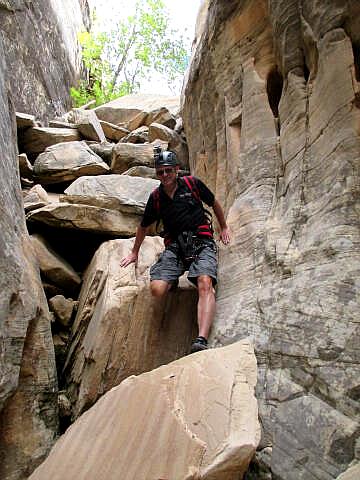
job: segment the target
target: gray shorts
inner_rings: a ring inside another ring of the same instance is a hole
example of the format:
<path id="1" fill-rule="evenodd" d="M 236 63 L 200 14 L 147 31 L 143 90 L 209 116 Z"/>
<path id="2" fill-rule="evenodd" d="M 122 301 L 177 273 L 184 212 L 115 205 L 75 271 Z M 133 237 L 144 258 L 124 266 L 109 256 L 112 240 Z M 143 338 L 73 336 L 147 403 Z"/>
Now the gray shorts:
<path id="1" fill-rule="evenodd" d="M 163 280 L 173 284 L 187 269 L 188 271 L 188 280 L 197 286 L 197 277 L 204 275 L 211 276 L 214 287 L 217 282 L 217 250 L 215 242 L 212 240 L 203 240 L 204 247 L 203 247 L 189 267 L 185 265 L 180 257 L 178 248 L 176 242 L 171 244 L 163 251 L 158 260 L 150 269 L 150 277 L 151 281 L 156 280 Z"/>

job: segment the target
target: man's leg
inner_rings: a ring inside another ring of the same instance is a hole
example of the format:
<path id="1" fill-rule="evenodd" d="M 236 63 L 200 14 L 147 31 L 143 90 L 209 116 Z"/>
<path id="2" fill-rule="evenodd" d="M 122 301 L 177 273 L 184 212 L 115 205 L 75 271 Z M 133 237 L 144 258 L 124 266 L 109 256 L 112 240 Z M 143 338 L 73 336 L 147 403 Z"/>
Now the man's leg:
<path id="1" fill-rule="evenodd" d="M 216 305 L 215 300 L 215 295 L 211 276 L 205 275 L 201 275 L 197 278 L 198 292 L 199 297 L 198 300 L 198 306 L 197 310 L 198 316 L 199 336 L 200 336 L 206 339 L 208 338 L 211 326 L 214 318 Z"/>
<path id="2" fill-rule="evenodd" d="M 170 288 L 171 287 L 171 283 L 164 280 L 152 280 L 150 283 L 151 294 L 155 297 L 159 298 L 164 297 Z"/>

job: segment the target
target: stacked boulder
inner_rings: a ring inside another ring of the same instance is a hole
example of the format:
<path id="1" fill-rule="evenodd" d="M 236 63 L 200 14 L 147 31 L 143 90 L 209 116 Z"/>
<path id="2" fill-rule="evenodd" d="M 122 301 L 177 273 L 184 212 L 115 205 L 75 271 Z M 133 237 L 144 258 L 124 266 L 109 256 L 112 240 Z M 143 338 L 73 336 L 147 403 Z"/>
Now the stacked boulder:
<path id="1" fill-rule="evenodd" d="M 148 96 L 128 96 L 94 110 L 79 108 L 49 122 L 49 126 L 43 127 L 32 115 L 17 113 L 19 156 L 19 167 L 26 217 L 32 245 L 37 257 L 43 284 L 52 316 L 52 330 L 61 392 L 59 405 L 64 427 L 88 408 L 103 394 L 129 375 L 142 373 L 184 355 L 196 331 L 195 290 L 183 279 L 179 289 L 167 301 L 166 305 L 155 305 L 148 292 L 148 270 L 162 250 L 162 239 L 156 236 L 146 238 L 138 266 L 131 265 L 126 270 L 119 267 L 120 259 L 129 252 L 149 195 L 159 184 L 153 166 L 153 152 L 154 144 L 177 151 L 181 167 L 188 169 L 187 147 L 179 116 L 178 99 Z M 164 309 L 174 320 L 179 319 L 171 324 L 164 321 Z M 180 321 L 182 317 L 189 319 L 184 323 Z M 156 235 L 155 228 L 150 234 Z"/>

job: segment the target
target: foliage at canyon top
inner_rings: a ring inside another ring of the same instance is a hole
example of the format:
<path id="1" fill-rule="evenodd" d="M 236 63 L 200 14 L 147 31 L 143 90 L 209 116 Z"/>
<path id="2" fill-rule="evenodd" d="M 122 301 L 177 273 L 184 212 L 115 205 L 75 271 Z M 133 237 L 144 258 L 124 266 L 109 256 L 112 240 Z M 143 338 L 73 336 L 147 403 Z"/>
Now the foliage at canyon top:
<path id="1" fill-rule="evenodd" d="M 87 71 L 87 79 L 80 82 L 78 88 L 71 88 L 71 95 L 74 102 L 74 106 L 78 107 L 94 99 L 97 106 L 120 96 L 139 92 L 143 81 L 150 77 L 152 73 L 157 72 L 163 76 L 170 89 L 181 82 L 190 56 L 186 47 L 187 41 L 179 31 L 169 27 L 169 17 L 162 0 L 137 0 L 133 14 L 118 23 L 112 30 L 105 32 L 86 31 L 79 34 L 79 39 L 82 49 L 82 60 Z M 96 27 L 96 16 L 93 22 L 93 28 Z"/>

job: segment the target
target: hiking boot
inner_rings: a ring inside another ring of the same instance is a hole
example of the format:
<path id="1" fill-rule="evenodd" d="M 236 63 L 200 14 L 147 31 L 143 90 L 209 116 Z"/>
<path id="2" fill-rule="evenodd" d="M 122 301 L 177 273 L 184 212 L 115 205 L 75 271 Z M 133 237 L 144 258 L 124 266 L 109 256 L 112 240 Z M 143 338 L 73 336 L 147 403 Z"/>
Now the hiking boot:
<path id="1" fill-rule="evenodd" d="M 194 353 L 200 351 L 205 350 L 208 348 L 207 341 L 204 337 L 200 336 L 198 336 L 193 343 L 191 347 L 191 353 Z"/>

